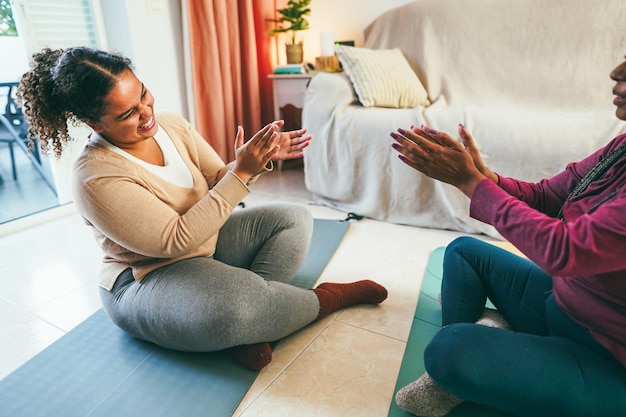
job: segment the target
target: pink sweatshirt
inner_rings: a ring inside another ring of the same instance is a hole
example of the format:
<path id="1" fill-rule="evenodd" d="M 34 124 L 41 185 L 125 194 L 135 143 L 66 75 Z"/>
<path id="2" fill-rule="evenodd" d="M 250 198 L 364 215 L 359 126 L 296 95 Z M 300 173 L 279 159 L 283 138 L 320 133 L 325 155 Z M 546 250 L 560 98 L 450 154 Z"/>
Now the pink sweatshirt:
<path id="1" fill-rule="evenodd" d="M 549 179 L 534 184 L 501 176 L 499 186 L 488 180 L 482 181 L 473 193 L 469 214 L 474 218 L 494 226 L 501 234 L 541 268 L 553 276 L 554 296 L 559 306 L 584 327 L 626 367 L 626 156 L 614 164 L 601 179 L 594 182 L 582 193 L 565 204 L 562 221 L 556 217 L 563 202 L 582 177 L 610 152 L 626 141 L 626 133 L 615 138 L 605 147 L 579 162 L 569 164 L 564 171 Z"/>

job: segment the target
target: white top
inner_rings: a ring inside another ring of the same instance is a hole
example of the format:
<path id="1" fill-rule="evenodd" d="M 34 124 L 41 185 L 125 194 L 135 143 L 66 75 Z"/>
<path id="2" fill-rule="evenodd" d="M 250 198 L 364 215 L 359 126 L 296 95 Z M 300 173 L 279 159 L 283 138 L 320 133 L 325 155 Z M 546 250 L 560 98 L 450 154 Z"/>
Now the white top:
<path id="1" fill-rule="evenodd" d="M 134 156 L 109 142 L 96 132 L 91 135 L 91 140 L 136 163 L 163 179 L 175 185 L 186 188 L 193 188 L 193 178 L 189 169 L 183 160 L 168 134 L 164 129 L 160 128 L 155 135 L 154 138 L 163 153 L 164 162 L 164 166 L 155 165 L 144 161 Z"/>

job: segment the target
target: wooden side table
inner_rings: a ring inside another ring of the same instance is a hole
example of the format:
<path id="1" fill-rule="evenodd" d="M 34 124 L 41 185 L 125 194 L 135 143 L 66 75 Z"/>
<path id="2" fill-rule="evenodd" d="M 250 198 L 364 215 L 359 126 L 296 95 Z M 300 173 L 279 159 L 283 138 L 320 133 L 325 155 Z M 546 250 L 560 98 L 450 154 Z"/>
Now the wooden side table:
<path id="1" fill-rule="evenodd" d="M 302 111 L 306 90 L 310 81 L 314 74 L 305 73 L 307 74 L 270 74 L 268 78 L 272 79 L 273 85 L 274 116 L 275 120 L 284 120 L 283 131 L 299 130 L 302 126 Z M 302 165 L 302 158 L 290 161 L 277 161 L 278 169 L 282 170 L 285 163 Z"/>
<path id="2" fill-rule="evenodd" d="M 270 74 L 269 77 L 273 82 L 274 116 L 276 120 L 282 119 L 286 122 L 282 130 L 293 130 L 302 128 L 301 116 L 304 98 L 309 81 L 315 75 L 307 73 L 305 74 Z"/>

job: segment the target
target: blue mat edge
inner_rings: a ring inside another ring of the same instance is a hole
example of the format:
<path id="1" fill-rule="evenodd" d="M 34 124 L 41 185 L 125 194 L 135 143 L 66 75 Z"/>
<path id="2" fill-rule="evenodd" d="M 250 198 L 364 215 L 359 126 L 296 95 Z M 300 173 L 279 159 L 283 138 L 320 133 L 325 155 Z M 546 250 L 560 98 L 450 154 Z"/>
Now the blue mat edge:
<path id="1" fill-rule="evenodd" d="M 433 306 L 438 306 L 437 300 L 425 290 L 431 290 L 429 279 L 441 281 L 440 274 L 441 264 L 445 247 L 438 247 L 430 253 L 424 273 L 424 276 L 414 315 L 414 319 L 412 324 L 395 387 L 388 415 L 390 417 L 415 417 L 398 407 L 395 401 L 395 393 L 403 387 L 415 380 L 425 371 L 423 361 L 423 352 L 426 346 L 441 326 L 440 309 L 432 311 Z M 420 317 L 424 314 L 431 317 L 439 312 L 438 322 L 426 321 Z M 430 302 L 424 303 L 427 299 Z"/>

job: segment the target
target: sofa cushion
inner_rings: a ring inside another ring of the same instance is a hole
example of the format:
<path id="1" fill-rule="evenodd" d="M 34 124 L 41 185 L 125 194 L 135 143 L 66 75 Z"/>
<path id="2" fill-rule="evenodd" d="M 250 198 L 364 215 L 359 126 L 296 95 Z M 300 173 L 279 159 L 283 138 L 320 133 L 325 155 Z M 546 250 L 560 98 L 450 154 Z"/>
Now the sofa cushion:
<path id="1" fill-rule="evenodd" d="M 402 53 L 399 48 L 391 49 L 382 49 L 378 50 L 337 45 L 336 52 L 345 71 L 352 83 L 361 104 L 365 107 L 408 108 L 429 105 L 428 93 Z"/>

